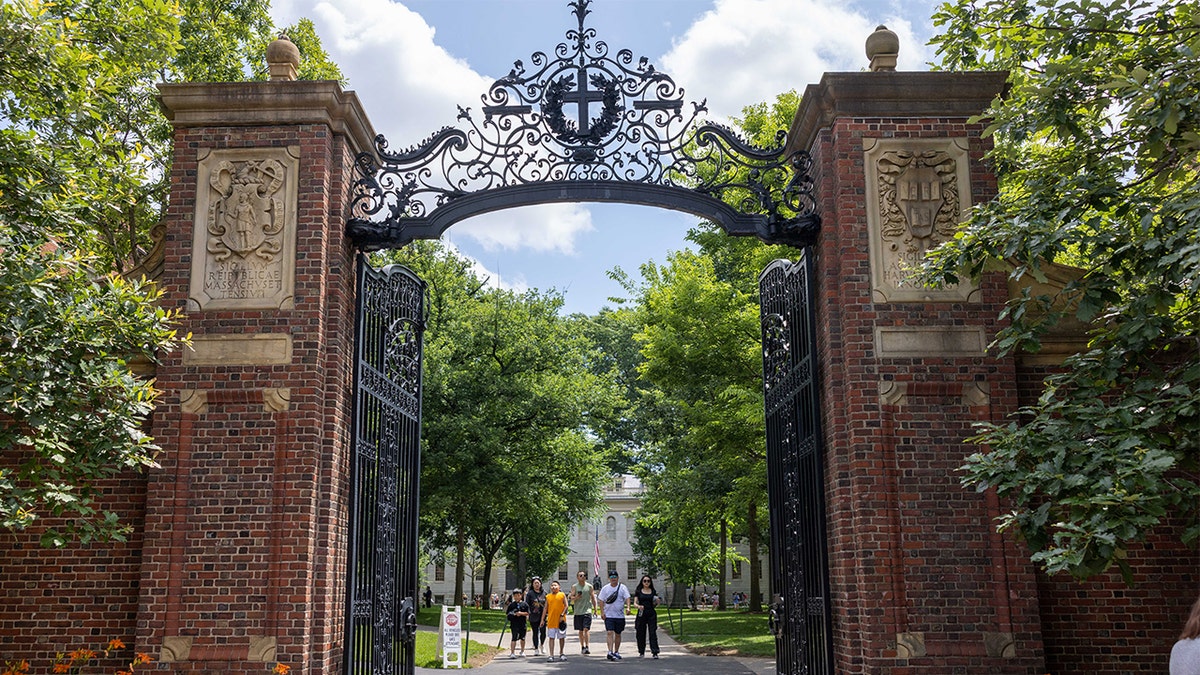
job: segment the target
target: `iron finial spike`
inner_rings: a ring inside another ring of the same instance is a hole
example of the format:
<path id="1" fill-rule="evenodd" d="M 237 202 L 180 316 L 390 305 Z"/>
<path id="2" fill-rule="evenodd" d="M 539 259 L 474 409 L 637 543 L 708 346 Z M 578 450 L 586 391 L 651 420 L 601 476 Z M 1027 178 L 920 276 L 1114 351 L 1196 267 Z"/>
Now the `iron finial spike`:
<path id="1" fill-rule="evenodd" d="M 584 26 L 585 18 L 590 12 L 589 6 L 592 0 L 573 0 L 569 4 L 577 18 L 580 32 L 582 32 Z"/>

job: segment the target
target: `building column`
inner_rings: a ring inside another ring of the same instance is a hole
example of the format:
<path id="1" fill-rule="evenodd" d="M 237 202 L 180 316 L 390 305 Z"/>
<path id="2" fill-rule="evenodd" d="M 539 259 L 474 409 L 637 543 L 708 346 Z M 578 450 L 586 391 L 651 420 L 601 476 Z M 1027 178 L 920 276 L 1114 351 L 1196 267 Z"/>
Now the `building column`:
<path id="1" fill-rule="evenodd" d="M 354 156 L 370 147 L 374 133 L 355 95 L 332 82 L 292 82 L 285 76 L 279 82 L 162 84 L 159 98 L 176 131 L 160 283 L 165 306 L 183 310 L 182 331 L 192 333 L 192 347 L 164 356 L 156 376 L 164 401 L 155 414 L 153 434 L 162 446 L 161 467 L 149 475 L 136 647 L 177 672 L 264 673 L 276 662 L 290 666 L 292 673 L 341 673 L 345 562 L 354 305 L 354 253 L 343 233 Z"/>
<path id="2" fill-rule="evenodd" d="M 835 653 L 839 673 L 886 673 L 910 666 L 929 673 L 980 672 L 1013 674 L 1045 671 L 1034 568 L 1012 540 L 994 533 L 995 496 L 962 488 L 958 469 L 978 447 L 966 442 L 975 420 L 1002 421 L 1017 405 L 1015 362 L 997 357 L 987 347 L 1000 327 L 997 318 L 1008 296 L 1002 273 L 936 291 L 913 286 L 907 268 L 951 235 L 970 207 L 996 195 L 996 178 L 984 164 L 983 125 L 971 122 L 1003 89 L 1006 73 L 879 72 L 829 73 L 807 89 L 790 134 L 790 150 L 806 149 L 812 154 L 822 228 L 817 246 L 818 343 L 820 352 Z"/>

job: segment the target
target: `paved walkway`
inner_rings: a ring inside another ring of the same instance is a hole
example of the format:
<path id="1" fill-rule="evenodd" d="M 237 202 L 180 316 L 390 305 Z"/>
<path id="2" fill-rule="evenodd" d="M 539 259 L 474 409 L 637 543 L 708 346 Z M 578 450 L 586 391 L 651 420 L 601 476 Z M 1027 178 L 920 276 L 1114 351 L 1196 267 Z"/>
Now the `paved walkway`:
<path id="1" fill-rule="evenodd" d="M 645 658 L 638 658 L 635 638 L 632 630 L 625 630 L 621 647 L 622 661 L 612 662 L 606 661 L 604 632 L 593 630 L 590 655 L 581 655 L 577 636 L 572 630 L 566 640 L 567 661 L 549 663 L 546 656 L 532 656 L 532 648 L 527 649 L 525 658 L 509 659 L 507 650 L 509 642 L 507 634 L 501 641 L 505 651 L 487 665 L 473 670 L 482 671 L 488 675 L 515 675 L 529 673 L 559 673 L 572 675 L 594 673 L 635 675 L 774 675 L 774 659 L 694 655 L 688 652 L 663 631 L 659 630 L 660 657 L 657 661 L 651 658 L 648 650 Z M 471 640 L 494 646 L 500 638 L 500 634 L 472 632 Z M 443 670 L 416 668 L 418 674 L 430 675 L 448 672 Z"/>

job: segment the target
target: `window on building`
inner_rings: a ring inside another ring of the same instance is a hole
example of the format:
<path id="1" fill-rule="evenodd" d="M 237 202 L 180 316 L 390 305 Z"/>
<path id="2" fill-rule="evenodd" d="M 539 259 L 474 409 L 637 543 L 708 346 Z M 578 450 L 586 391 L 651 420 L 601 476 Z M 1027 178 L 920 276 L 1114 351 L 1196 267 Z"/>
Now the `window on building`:
<path id="1" fill-rule="evenodd" d="M 564 581 L 568 579 L 568 574 L 569 574 L 567 566 L 563 564 L 563 566 L 559 568 L 557 575 L 558 581 Z"/>
<path id="2" fill-rule="evenodd" d="M 735 561 L 732 565 L 732 579 L 742 579 L 742 561 Z"/>
<path id="3" fill-rule="evenodd" d="M 606 520 L 606 538 L 609 540 L 616 540 L 617 536 L 616 520 L 615 517 L 609 516 Z"/>
<path id="4" fill-rule="evenodd" d="M 582 572 L 586 574 L 588 571 L 588 565 L 587 561 L 578 561 L 578 568 L 577 572 Z"/>
<path id="5" fill-rule="evenodd" d="M 606 561 L 606 567 L 607 573 L 609 573 L 617 571 L 617 561 Z"/>
<path id="6" fill-rule="evenodd" d="M 435 581 L 445 581 L 445 569 L 444 565 L 435 565 L 434 577 Z"/>
<path id="7" fill-rule="evenodd" d="M 638 570 L 636 561 L 627 561 L 627 579 L 632 580 L 636 580 L 638 577 Z"/>

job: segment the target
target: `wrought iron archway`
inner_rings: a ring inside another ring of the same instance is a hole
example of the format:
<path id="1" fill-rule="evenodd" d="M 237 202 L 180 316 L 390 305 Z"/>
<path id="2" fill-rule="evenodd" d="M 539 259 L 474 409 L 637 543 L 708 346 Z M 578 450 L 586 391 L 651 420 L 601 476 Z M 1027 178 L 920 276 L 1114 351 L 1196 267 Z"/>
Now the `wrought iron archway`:
<path id="1" fill-rule="evenodd" d="M 623 49 L 614 55 L 585 23 L 591 0 L 569 2 L 578 24 L 550 56 L 535 51 L 528 67 L 520 60 L 482 95 L 481 116 L 460 105 L 456 127 L 445 127 L 422 143 L 402 152 L 391 152 L 383 135 L 376 138 L 374 151 L 359 154 L 346 233 L 362 252 L 401 247 L 415 240 L 439 237 L 450 225 L 469 217 L 510 207 L 557 202 L 620 202 L 684 211 L 715 222 L 728 233 L 807 248 L 814 244 L 820 226 L 807 152 L 785 153 L 786 131 L 777 133 L 774 147 L 755 147 L 727 128 L 704 120 L 705 102 L 685 102 L 683 89 L 643 58 Z M 358 362 L 356 366 L 354 504 L 346 645 L 346 673 L 412 673 L 413 607 L 416 584 L 415 526 L 419 468 L 421 311 L 419 278 L 395 269 L 379 274 L 360 256 Z M 793 269 L 773 264 L 762 277 L 771 512 L 772 570 L 778 673 L 832 673 L 829 598 L 823 539 L 824 499 L 817 419 L 819 414 L 811 315 L 812 256 L 806 249 L 803 264 Z M 386 367 L 378 360 L 394 353 L 408 357 L 404 368 Z M 796 373 L 808 373 L 798 385 Z"/>
<path id="2" fill-rule="evenodd" d="M 362 251 L 398 247 L 417 239 L 436 238 L 453 223 L 483 213 L 517 206 L 556 202 L 616 202 L 647 205 L 691 213 L 719 224 L 728 234 L 759 237 L 765 241 L 800 246 L 812 244 L 820 224 L 812 194 L 809 155 L 803 150 L 784 155 L 785 130 L 776 134 L 776 147 L 756 147 L 721 125 L 705 121 L 706 102 L 685 102 L 684 90 L 647 60 L 624 48 L 614 55 L 585 22 L 591 0 L 569 2 L 578 24 L 554 50 L 554 59 L 541 51 L 531 54 L 528 66 L 518 59 L 508 74 L 494 82 L 482 96 L 480 114 L 459 105 L 456 126 L 445 127 L 420 144 L 401 152 L 392 152 L 382 134 L 376 138 L 374 151 L 360 153 L 346 232 Z"/>

